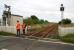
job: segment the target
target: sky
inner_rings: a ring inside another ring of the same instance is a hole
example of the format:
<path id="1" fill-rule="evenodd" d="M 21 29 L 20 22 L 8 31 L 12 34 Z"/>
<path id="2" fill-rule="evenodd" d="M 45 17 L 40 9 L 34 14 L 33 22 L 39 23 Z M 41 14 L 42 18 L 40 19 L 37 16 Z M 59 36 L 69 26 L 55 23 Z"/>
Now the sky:
<path id="1" fill-rule="evenodd" d="M 60 8 L 60 4 L 64 4 L 65 9 L 64 14 L 64 18 L 68 18 L 72 20 L 73 23 L 74 21 L 74 0 L 0 0 L 0 18 L 2 18 L 2 14 L 4 9 L 4 4 L 8 4 L 7 5 L 11 6 L 11 13 L 14 14 L 23 16 L 25 18 L 32 16 L 30 15 L 35 15 L 40 19 L 48 20 L 50 22 L 57 22 L 61 20 L 61 15 Z"/>

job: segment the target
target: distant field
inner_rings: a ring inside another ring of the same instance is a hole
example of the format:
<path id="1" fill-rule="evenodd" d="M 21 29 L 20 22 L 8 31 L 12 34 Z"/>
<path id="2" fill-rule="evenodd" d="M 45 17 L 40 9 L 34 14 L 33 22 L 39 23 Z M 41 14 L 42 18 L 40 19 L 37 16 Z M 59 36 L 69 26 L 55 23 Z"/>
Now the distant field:
<path id="1" fill-rule="evenodd" d="M 32 27 L 32 29 L 42 28 L 48 26 L 50 24 L 38 24 L 30 26 Z"/>
<path id="2" fill-rule="evenodd" d="M 35 24 L 37 25 L 32 25 L 30 30 L 27 31 L 29 32 L 38 32 L 42 30 L 50 24 Z"/>
<path id="3" fill-rule="evenodd" d="M 47 26 L 54 24 L 55 23 L 51 23 L 47 24 L 39 24 L 33 25 L 32 24 L 31 29 L 28 30 L 28 32 L 38 32 L 45 29 Z"/>

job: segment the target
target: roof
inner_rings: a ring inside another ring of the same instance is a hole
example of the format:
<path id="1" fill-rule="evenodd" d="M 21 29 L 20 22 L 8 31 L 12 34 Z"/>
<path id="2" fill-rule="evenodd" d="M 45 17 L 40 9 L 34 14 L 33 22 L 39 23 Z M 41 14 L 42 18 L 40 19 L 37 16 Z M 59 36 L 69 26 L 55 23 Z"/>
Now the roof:
<path id="1" fill-rule="evenodd" d="M 10 15 L 13 16 L 23 17 L 23 16 L 12 14 Z"/>

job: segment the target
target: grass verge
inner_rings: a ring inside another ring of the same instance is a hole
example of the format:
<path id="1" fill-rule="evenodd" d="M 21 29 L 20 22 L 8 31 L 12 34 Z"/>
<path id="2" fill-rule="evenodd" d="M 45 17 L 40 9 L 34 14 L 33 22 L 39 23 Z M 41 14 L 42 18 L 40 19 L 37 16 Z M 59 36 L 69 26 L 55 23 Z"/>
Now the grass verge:
<path id="1" fill-rule="evenodd" d="M 64 42 L 73 43 L 74 45 L 74 34 L 68 34 L 66 35 L 61 37 L 60 40 Z"/>
<path id="2" fill-rule="evenodd" d="M 74 34 L 68 34 L 64 36 L 53 36 L 48 38 L 55 39 L 59 39 L 61 41 L 68 43 L 73 43 L 74 45 Z"/>
<path id="3" fill-rule="evenodd" d="M 0 35 L 5 36 L 15 36 L 15 34 L 6 32 L 0 32 Z"/>

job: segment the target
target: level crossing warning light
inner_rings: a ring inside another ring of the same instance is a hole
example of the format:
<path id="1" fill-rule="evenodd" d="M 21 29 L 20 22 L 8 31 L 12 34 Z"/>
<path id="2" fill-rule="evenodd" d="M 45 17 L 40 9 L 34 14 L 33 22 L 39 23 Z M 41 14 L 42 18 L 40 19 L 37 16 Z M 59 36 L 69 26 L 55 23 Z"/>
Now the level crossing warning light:
<path id="1" fill-rule="evenodd" d="M 63 4 L 61 4 L 60 11 L 64 11 L 64 7 Z"/>

